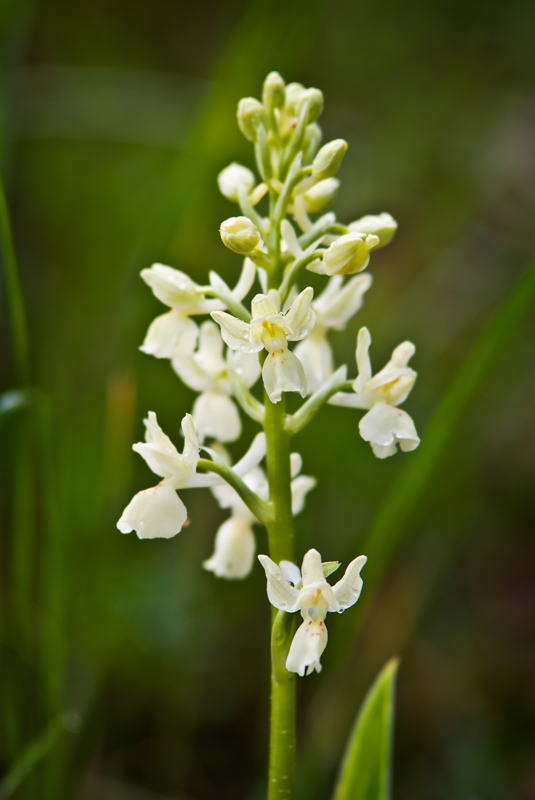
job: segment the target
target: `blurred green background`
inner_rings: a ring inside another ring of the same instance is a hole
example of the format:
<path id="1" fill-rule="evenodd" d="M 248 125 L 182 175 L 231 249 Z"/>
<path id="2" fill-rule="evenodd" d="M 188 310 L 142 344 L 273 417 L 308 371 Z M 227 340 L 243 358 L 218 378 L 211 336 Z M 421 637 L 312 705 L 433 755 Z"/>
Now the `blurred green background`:
<path id="1" fill-rule="evenodd" d="M 381 368 L 393 347 L 406 338 L 416 342 L 419 379 L 406 406 L 423 438 L 419 451 L 379 462 L 358 435 L 359 413 L 331 407 L 294 442 L 318 483 L 297 523 L 299 553 L 315 545 L 326 559 L 346 562 L 362 551 L 371 555 L 360 605 L 340 618 L 331 617 L 323 673 L 300 681 L 298 800 L 329 797 L 349 726 L 369 683 L 387 658 L 400 653 L 394 787 L 395 800 L 532 800 L 535 796 L 535 546 L 533 516 L 535 489 L 535 317 L 510 310 L 507 335 L 499 328 L 493 344 L 505 346 L 496 366 L 480 379 L 471 367 L 456 380 L 463 362 L 506 301 L 533 255 L 535 198 L 535 6 L 530 0 L 367 3 L 319 0 L 173 3 L 168 0 L 4 0 L 0 8 L 1 64 L 1 160 L 13 221 L 28 319 L 34 408 L 1 417 L 2 772 L 36 762 L 13 796 L 50 800 L 220 800 L 263 797 L 266 770 L 269 610 L 260 566 L 246 582 L 222 582 L 201 569 L 223 515 L 207 491 L 187 494 L 191 525 L 173 540 L 142 541 L 119 533 L 115 522 L 132 495 L 154 479 L 130 445 L 142 437 L 142 419 L 150 408 L 176 442 L 181 418 L 194 399 L 168 365 L 137 351 L 151 319 L 164 310 L 137 276 L 155 260 L 185 270 L 203 284 L 212 267 L 231 283 L 241 261 L 221 246 L 217 226 L 236 209 L 216 191 L 216 174 L 233 159 L 253 167 L 251 149 L 234 124 L 237 99 L 258 93 L 268 70 L 324 90 L 323 138 L 345 137 L 349 144 L 335 211 L 345 221 L 387 210 L 401 223 L 394 244 L 371 259 L 375 285 L 346 331 L 332 336 L 338 363 L 348 362 L 353 375 L 356 330 L 365 323 L 372 330 L 372 363 Z M 5 284 L 1 281 L 0 391 L 20 387 L 13 356 Z M 249 420 L 233 454 L 242 454 L 256 428 Z M 265 533 L 258 527 L 258 549 L 266 552 Z"/>

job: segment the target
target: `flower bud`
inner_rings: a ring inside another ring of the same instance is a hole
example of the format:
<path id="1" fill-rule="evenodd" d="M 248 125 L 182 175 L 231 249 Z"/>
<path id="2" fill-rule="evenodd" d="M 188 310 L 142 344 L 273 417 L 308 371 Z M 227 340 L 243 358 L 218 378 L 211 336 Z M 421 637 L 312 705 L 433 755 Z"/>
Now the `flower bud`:
<path id="1" fill-rule="evenodd" d="M 336 139 L 326 144 L 320 149 L 313 162 L 313 177 L 318 181 L 326 179 L 334 176 L 339 168 L 348 146 L 346 141 L 342 139 Z"/>
<path id="2" fill-rule="evenodd" d="M 376 248 L 379 243 L 379 239 L 375 234 L 360 233 L 352 234 L 361 237 L 362 242 L 350 260 L 337 273 L 341 275 L 360 273 L 367 267 L 370 259 L 370 250 Z"/>
<path id="3" fill-rule="evenodd" d="M 289 117 L 293 117 L 297 116 L 297 105 L 302 94 L 307 90 L 299 83 L 294 82 L 287 85 L 286 90 L 285 110 Z"/>
<path id="4" fill-rule="evenodd" d="M 329 178 L 315 184 L 304 193 L 304 197 L 308 213 L 316 214 L 322 212 L 331 202 L 334 198 L 341 182 L 335 178 Z"/>
<path id="5" fill-rule="evenodd" d="M 297 115 L 299 115 L 305 103 L 308 103 L 308 115 L 307 124 L 310 124 L 316 121 L 322 112 L 323 108 L 323 94 L 319 89 L 313 88 L 309 88 L 300 95 L 297 105 Z"/>
<path id="6" fill-rule="evenodd" d="M 328 275 L 333 275 L 343 268 L 353 257 L 362 244 L 363 239 L 353 232 L 339 237 L 327 250 L 323 256 L 323 261 Z"/>
<path id="7" fill-rule="evenodd" d="M 316 123 L 312 123 L 306 127 L 305 136 L 303 142 L 303 163 L 308 164 L 311 162 L 317 151 L 321 143 L 322 133 L 320 126 Z"/>
<path id="8" fill-rule="evenodd" d="M 242 216 L 229 218 L 221 224 L 220 233 L 223 243 L 234 252 L 243 255 L 248 255 L 253 251 L 260 241 L 261 235 L 257 228 L 249 218 Z"/>
<path id="9" fill-rule="evenodd" d="M 234 162 L 219 173 L 217 180 L 220 191 L 226 198 L 234 202 L 238 202 L 238 188 L 240 184 L 245 184 L 248 193 L 252 190 L 255 184 L 255 176 L 249 169 L 235 162 Z"/>
<path id="10" fill-rule="evenodd" d="M 243 134 L 249 141 L 254 142 L 257 140 L 257 131 L 260 124 L 263 124 L 266 129 L 268 124 L 266 111 L 261 103 L 255 98 L 250 97 L 239 100 L 237 111 L 237 119 L 239 127 Z"/>
<path id="11" fill-rule="evenodd" d="M 285 82 L 278 72 L 270 72 L 266 78 L 263 87 L 263 94 L 262 96 L 263 102 L 266 108 L 282 108 L 285 103 Z"/>
<path id="12" fill-rule="evenodd" d="M 398 225 L 396 221 L 390 214 L 384 212 L 377 215 L 367 215 L 356 221 L 351 223 L 348 227 L 352 232 L 373 234 L 379 238 L 379 243 L 374 249 L 379 249 L 390 243 L 397 229 Z"/>

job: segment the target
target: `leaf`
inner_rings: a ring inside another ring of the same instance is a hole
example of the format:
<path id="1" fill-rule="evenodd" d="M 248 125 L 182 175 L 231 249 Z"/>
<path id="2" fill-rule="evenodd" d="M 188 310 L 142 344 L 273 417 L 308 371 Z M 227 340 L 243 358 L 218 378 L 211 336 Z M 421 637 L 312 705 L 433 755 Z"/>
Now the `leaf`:
<path id="1" fill-rule="evenodd" d="M 399 662 L 394 657 L 385 665 L 368 692 L 359 711 L 348 740 L 333 800 L 388 800 L 391 794 L 392 747 L 395 693 L 395 681 Z"/>
<path id="2" fill-rule="evenodd" d="M 429 483 L 436 465 L 443 453 L 470 402 L 482 385 L 491 369 L 500 356 L 535 299 L 535 260 L 529 264 L 527 269 L 505 302 L 483 332 L 459 370 L 435 411 L 418 450 L 410 455 L 410 459 L 398 476 L 382 504 L 363 545 L 363 550 L 368 556 L 367 588 L 376 585 L 395 548 L 399 545 L 415 507 Z"/>
<path id="3" fill-rule="evenodd" d="M 51 722 L 47 728 L 40 735 L 30 742 L 24 751 L 14 763 L 0 783 L 0 800 L 11 797 L 16 790 L 35 767 L 47 754 L 55 744 L 60 736 L 66 732 L 74 732 L 79 728 L 80 720 L 76 713 L 72 712 L 62 714 Z"/>

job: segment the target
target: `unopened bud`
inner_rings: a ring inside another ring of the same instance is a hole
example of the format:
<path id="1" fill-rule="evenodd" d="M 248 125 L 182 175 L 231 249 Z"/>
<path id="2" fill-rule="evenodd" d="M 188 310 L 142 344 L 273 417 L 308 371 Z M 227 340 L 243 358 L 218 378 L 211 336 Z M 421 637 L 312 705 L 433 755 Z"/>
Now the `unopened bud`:
<path id="1" fill-rule="evenodd" d="M 285 82 L 278 72 L 269 73 L 264 82 L 262 99 L 266 108 L 282 108 L 285 103 Z"/>
<path id="2" fill-rule="evenodd" d="M 337 273 L 341 275 L 348 275 L 362 272 L 368 265 L 370 258 L 370 250 L 376 248 L 379 244 L 379 238 L 373 234 L 359 233 L 349 234 L 350 235 L 361 236 L 362 242 L 353 256 Z"/>
<path id="3" fill-rule="evenodd" d="M 237 119 L 239 127 L 245 137 L 252 142 L 256 142 L 258 128 L 261 123 L 267 130 L 267 115 L 264 107 L 256 98 L 249 97 L 240 99 L 237 110 Z"/>
<path id="4" fill-rule="evenodd" d="M 300 95 L 297 105 L 297 115 L 299 115 L 305 103 L 308 105 L 308 113 L 307 124 L 310 124 L 316 121 L 320 115 L 323 109 L 323 94 L 319 89 L 309 88 Z"/>
<path id="5" fill-rule="evenodd" d="M 242 216 L 229 218 L 221 224 L 220 231 L 221 238 L 226 247 L 239 254 L 244 255 L 250 254 L 260 242 L 261 236 L 260 232 L 249 218 Z"/>
<path id="6" fill-rule="evenodd" d="M 346 141 L 342 139 L 336 139 L 324 145 L 317 154 L 313 162 L 313 177 L 318 181 L 326 179 L 334 176 L 339 168 L 348 146 Z"/>
<path id="7" fill-rule="evenodd" d="M 322 133 L 320 126 L 316 123 L 313 123 L 307 126 L 303 143 L 303 163 L 308 164 L 312 161 L 321 143 Z"/>
<path id="8" fill-rule="evenodd" d="M 306 204 L 308 213 L 316 214 L 321 212 L 331 203 L 335 196 L 340 184 L 339 180 L 335 178 L 329 178 L 315 184 L 303 194 Z"/>
<path id="9" fill-rule="evenodd" d="M 333 275 L 343 268 L 353 257 L 362 244 L 363 239 L 353 232 L 341 236 L 332 244 L 323 255 L 323 261 L 328 275 Z"/>
<path id="10" fill-rule="evenodd" d="M 301 95 L 306 91 L 303 85 L 295 82 L 287 85 L 286 88 L 286 93 L 285 109 L 288 116 L 293 117 L 297 116 L 297 108 Z"/>
<path id="11" fill-rule="evenodd" d="M 251 170 L 235 162 L 234 162 L 220 172 L 217 179 L 218 185 L 221 192 L 225 197 L 234 202 L 238 202 L 239 198 L 238 191 L 238 187 L 244 183 L 248 193 L 252 190 L 255 184 L 255 177 Z"/>
<path id="12" fill-rule="evenodd" d="M 384 212 L 377 215 L 367 215 L 352 223 L 348 226 L 351 231 L 359 233 L 360 232 L 373 234 L 379 238 L 379 243 L 374 249 L 379 249 L 389 244 L 396 232 L 398 225 L 396 221 L 390 214 Z"/>

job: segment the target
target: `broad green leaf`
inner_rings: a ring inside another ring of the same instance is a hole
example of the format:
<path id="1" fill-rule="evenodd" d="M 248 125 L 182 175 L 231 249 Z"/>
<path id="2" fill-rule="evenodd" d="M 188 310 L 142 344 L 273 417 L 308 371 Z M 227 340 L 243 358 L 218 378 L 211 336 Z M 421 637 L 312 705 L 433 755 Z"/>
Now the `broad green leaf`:
<path id="1" fill-rule="evenodd" d="M 399 661 L 394 658 L 387 662 L 368 692 L 359 711 L 347 744 L 333 800 L 389 800 L 391 792 L 392 747 L 396 675 Z"/>

